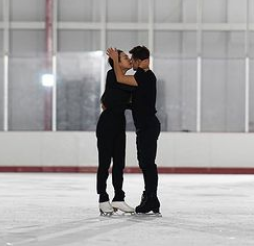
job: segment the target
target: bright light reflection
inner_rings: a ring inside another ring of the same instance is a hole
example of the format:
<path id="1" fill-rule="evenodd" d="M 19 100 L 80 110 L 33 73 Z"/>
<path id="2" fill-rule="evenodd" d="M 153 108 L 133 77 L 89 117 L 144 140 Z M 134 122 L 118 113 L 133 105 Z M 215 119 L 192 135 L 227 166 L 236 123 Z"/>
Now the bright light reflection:
<path id="1" fill-rule="evenodd" d="M 43 73 L 42 78 L 41 82 L 42 80 L 42 85 L 46 87 L 53 87 L 54 85 L 54 81 L 55 81 L 54 79 L 54 75 L 52 74 L 44 74 Z"/>

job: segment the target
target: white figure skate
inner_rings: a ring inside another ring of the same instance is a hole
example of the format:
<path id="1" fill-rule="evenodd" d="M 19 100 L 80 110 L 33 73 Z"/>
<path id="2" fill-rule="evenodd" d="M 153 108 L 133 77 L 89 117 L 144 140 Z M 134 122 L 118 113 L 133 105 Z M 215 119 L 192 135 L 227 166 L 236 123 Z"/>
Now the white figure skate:
<path id="1" fill-rule="evenodd" d="M 130 207 L 125 201 L 113 201 L 111 204 L 114 210 L 114 212 L 117 212 L 119 210 L 125 213 L 135 214 L 133 213 L 135 212 L 134 208 Z"/>
<path id="2" fill-rule="evenodd" d="M 101 216 L 109 216 L 113 215 L 114 210 L 109 201 L 105 201 L 107 202 L 100 202 L 99 204 L 99 208 Z"/>

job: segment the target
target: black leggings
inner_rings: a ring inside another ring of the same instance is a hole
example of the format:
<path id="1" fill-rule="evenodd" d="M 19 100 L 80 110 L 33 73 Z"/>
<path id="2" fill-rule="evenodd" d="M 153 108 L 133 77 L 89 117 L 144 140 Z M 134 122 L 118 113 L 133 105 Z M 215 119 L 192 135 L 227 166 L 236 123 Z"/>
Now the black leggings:
<path id="1" fill-rule="evenodd" d="M 100 196 L 100 202 L 107 201 L 108 197 L 106 189 L 107 189 L 107 180 L 109 175 L 109 171 L 111 160 L 113 161 L 112 172 L 112 181 L 115 193 L 115 196 L 113 200 L 117 200 L 120 201 L 124 200 L 124 193 L 122 189 L 123 185 L 123 171 L 125 167 L 125 151 L 126 141 L 125 128 L 126 124 L 125 117 L 124 113 L 116 113 L 106 110 L 101 113 L 97 126 L 96 133 L 97 138 L 98 158 L 99 163 L 97 173 L 97 192 Z"/>
<path id="2" fill-rule="evenodd" d="M 155 162 L 157 151 L 157 142 L 160 132 L 160 123 L 156 117 L 155 117 L 148 126 L 137 129 L 136 134 L 137 156 L 139 162 L 139 166 L 141 169 L 143 174 L 145 190 L 146 194 L 151 195 L 149 194 L 157 195 L 158 179 L 158 175 L 157 166 Z"/>

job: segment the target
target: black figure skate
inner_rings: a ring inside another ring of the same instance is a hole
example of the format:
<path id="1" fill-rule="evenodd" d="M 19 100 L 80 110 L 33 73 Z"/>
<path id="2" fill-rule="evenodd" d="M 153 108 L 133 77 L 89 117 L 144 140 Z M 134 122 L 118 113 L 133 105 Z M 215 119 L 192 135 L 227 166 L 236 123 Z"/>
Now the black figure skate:
<path id="1" fill-rule="evenodd" d="M 160 209 L 160 204 L 159 200 L 157 196 L 153 194 L 145 194 L 145 191 L 142 196 L 140 205 L 135 208 L 135 211 L 136 215 L 150 215 L 158 217 L 160 217 L 162 216 L 159 209 Z"/>

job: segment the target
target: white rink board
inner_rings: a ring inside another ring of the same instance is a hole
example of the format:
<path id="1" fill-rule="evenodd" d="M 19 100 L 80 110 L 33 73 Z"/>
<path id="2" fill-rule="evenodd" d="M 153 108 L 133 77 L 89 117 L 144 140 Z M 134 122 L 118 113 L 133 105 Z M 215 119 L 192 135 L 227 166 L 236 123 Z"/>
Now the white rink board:
<path id="1" fill-rule="evenodd" d="M 86 166 L 97 166 L 97 155 L 96 138 L 94 132 L 0 132 L 0 166 L 71 166 L 75 166 L 79 167 Z M 254 153 L 253 149 L 254 143 L 254 134 L 238 133 L 174 133 L 162 132 L 159 139 L 158 144 L 157 164 L 161 167 L 244 167 L 250 168 L 254 167 Z M 135 139 L 135 132 L 127 132 L 127 145 L 126 162 L 127 166 L 137 167 Z"/>

